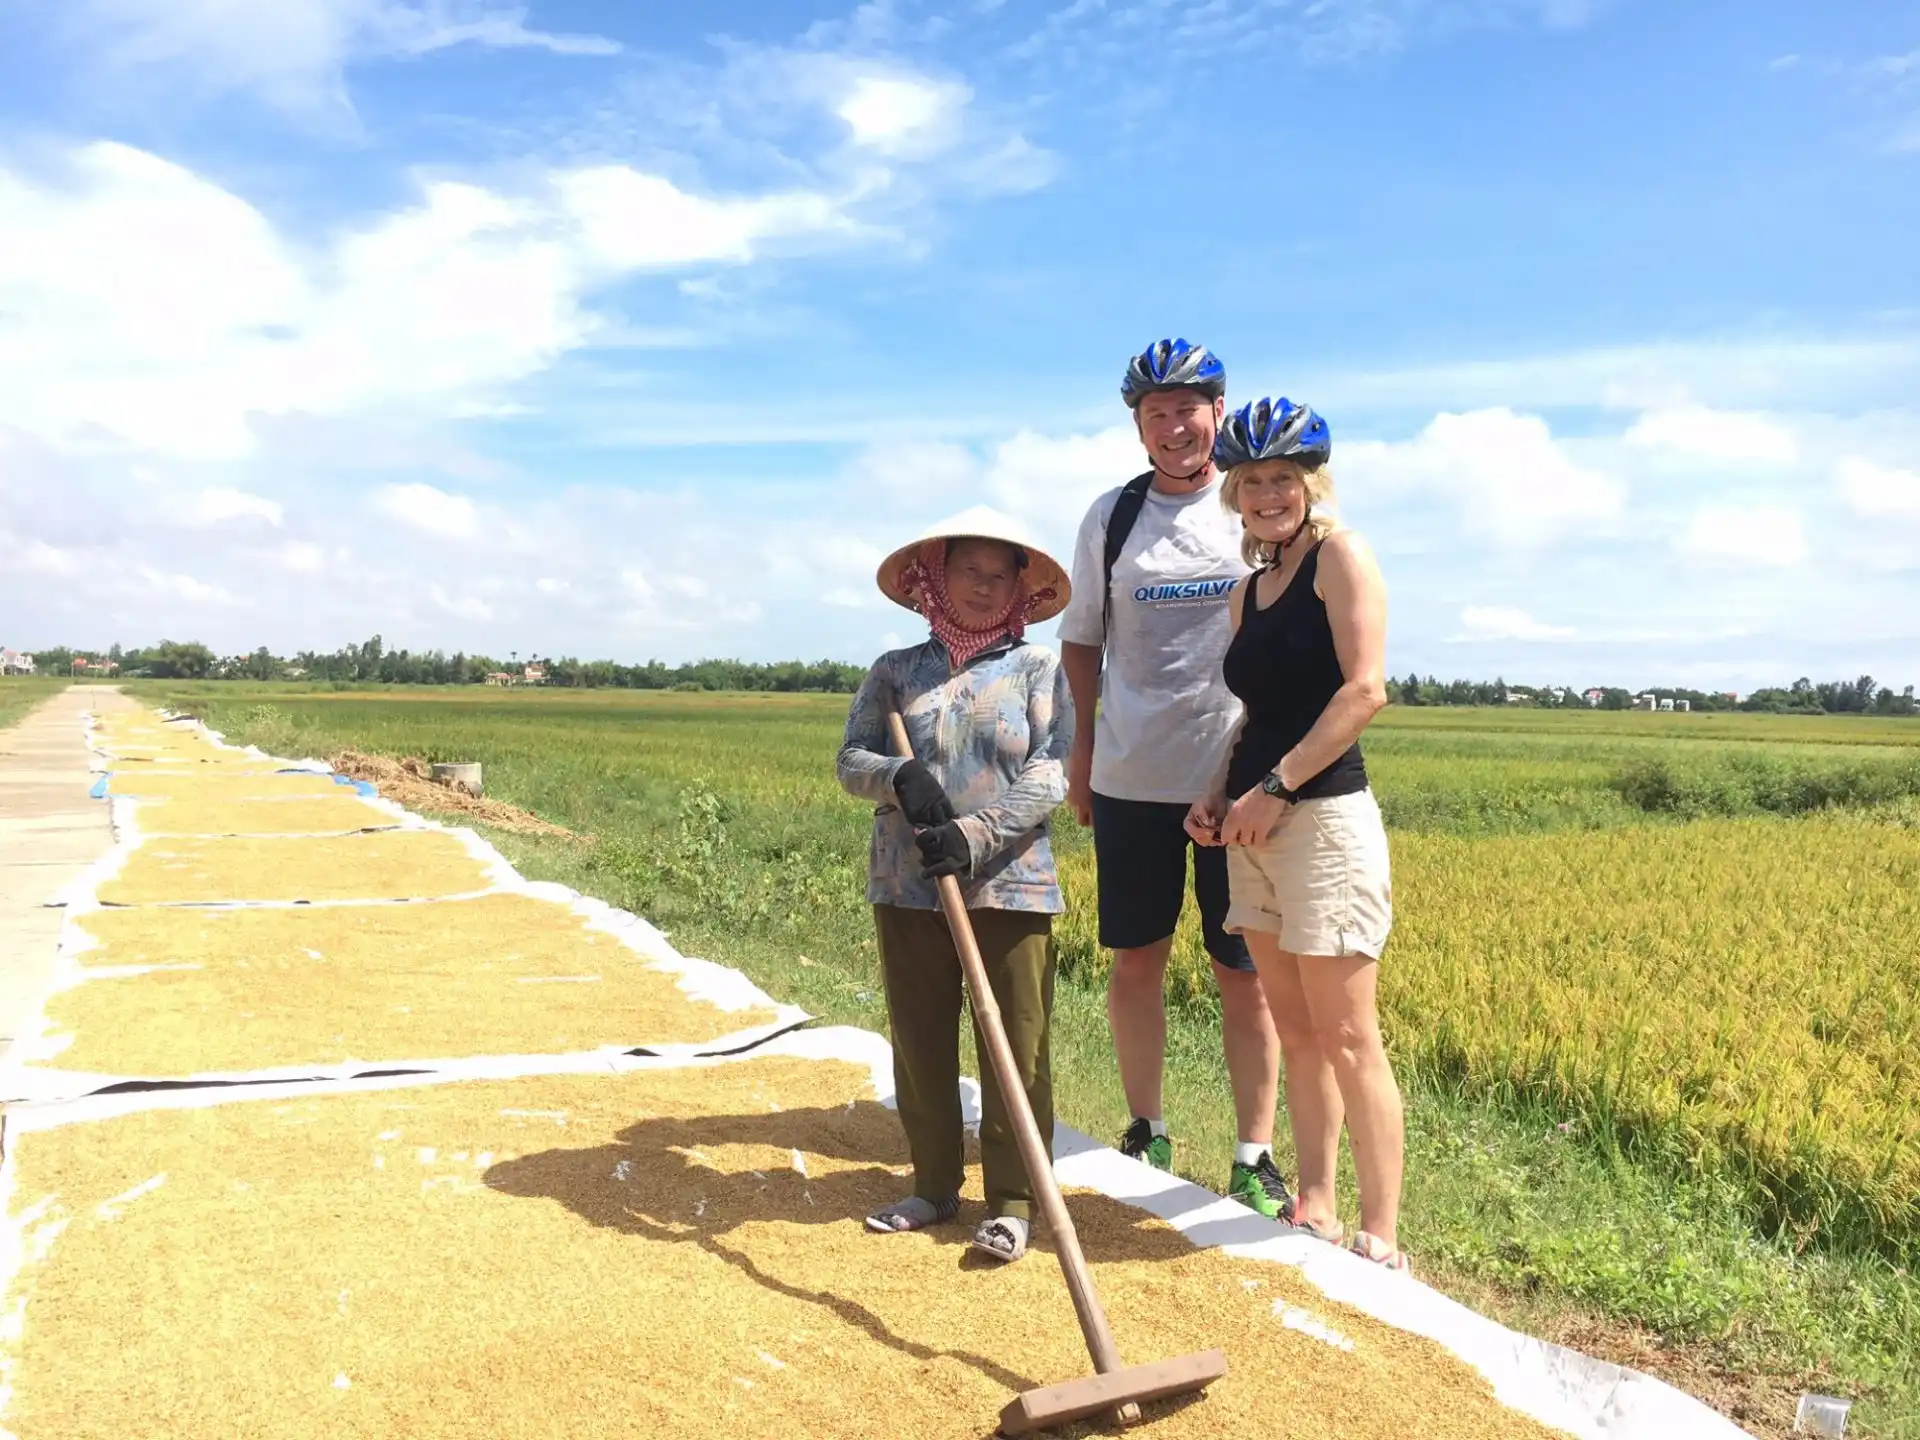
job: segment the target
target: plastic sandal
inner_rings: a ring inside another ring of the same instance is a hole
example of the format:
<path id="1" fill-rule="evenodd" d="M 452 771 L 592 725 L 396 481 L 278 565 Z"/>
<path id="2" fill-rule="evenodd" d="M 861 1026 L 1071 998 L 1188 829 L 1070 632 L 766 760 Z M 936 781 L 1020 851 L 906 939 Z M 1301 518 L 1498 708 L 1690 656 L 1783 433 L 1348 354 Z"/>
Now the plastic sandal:
<path id="1" fill-rule="evenodd" d="M 999 1261 L 1009 1263 L 1022 1257 L 1026 1253 L 1029 1225 L 1016 1217 L 995 1217 L 982 1222 L 975 1232 L 970 1243 L 971 1247 Z"/>
<path id="2" fill-rule="evenodd" d="M 1401 1273 L 1411 1273 L 1411 1264 L 1404 1252 L 1390 1247 L 1376 1237 L 1365 1231 L 1356 1233 L 1355 1242 L 1348 1248 L 1350 1252 L 1370 1262 Z"/>
<path id="3" fill-rule="evenodd" d="M 1334 1222 L 1331 1227 L 1325 1227 L 1296 1216 L 1286 1221 L 1293 1228 L 1337 1247 L 1343 1244 L 1345 1236 L 1344 1224 L 1338 1221 Z"/>
<path id="4" fill-rule="evenodd" d="M 910 1196 L 880 1208 L 866 1217 L 867 1229 L 884 1234 L 909 1233 L 952 1220 L 958 1214 L 959 1200 L 957 1196 L 937 1204 L 918 1196 Z"/>

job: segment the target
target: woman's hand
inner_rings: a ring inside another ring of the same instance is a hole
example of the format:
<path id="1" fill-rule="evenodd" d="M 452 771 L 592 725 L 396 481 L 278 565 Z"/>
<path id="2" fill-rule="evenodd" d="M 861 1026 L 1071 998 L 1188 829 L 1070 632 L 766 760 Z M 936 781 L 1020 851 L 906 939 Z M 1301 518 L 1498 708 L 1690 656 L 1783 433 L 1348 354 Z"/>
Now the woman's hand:
<path id="1" fill-rule="evenodd" d="M 907 760 L 897 771 L 893 782 L 902 812 L 910 823 L 917 827 L 937 826 L 952 821 L 955 817 L 954 807 L 943 788 L 924 764 L 916 758 Z"/>
<path id="2" fill-rule="evenodd" d="M 971 869 L 971 857 L 969 844 L 957 821 L 949 821 L 933 827 L 915 830 L 915 839 L 921 853 L 923 878 L 936 879 L 946 876 L 963 876 Z"/>
<path id="3" fill-rule="evenodd" d="M 1227 812 L 1226 798 L 1223 790 L 1202 797 L 1191 806 L 1184 822 L 1185 831 L 1196 844 L 1213 847 L 1222 845 L 1221 826 Z"/>
<path id="4" fill-rule="evenodd" d="M 1256 787 L 1234 802 L 1220 828 L 1221 843 L 1229 845 L 1257 846 L 1265 842 L 1287 808 L 1287 802 Z"/>

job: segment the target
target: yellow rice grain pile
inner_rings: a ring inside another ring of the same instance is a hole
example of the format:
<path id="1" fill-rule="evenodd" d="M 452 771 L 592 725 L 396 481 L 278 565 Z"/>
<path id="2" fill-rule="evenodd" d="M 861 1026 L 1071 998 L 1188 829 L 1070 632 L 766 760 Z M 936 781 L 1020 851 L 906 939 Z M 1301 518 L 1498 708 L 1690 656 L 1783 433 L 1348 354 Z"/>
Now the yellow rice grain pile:
<path id="1" fill-rule="evenodd" d="M 456 1084 L 139 1114 L 17 1137 L 18 1208 L 47 1203 L 46 1221 L 66 1226 L 18 1285 L 26 1301 L 7 1423 L 19 1440 L 393 1437 L 411 1440 L 673 1437 L 980 1440 L 1015 1391 L 1090 1373 L 1059 1271 L 1048 1253 L 1000 1268 L 961 1245 L 978 1203 L 954 1226 L 905 1238 L 866 1233 L 861 1215 L 904 1190 L 898 1120 L 871 1101 L 862 1068 L 764 1058 L 722 1067 Z M 1287 1269 L 1196 1250 L 1169 1228 L 1110 1199 L 1070 1197 L 1127 1362 L 1223 1346 L 1232 1372 L 1200 1402 L 1150 1409 L 1143 1437 L 1237 1437 L 1255 1433 L 1389 1440 L 1430 1436 L 1542 1440 L 1554 1433 L 1496 1404 L 1482 1378 L 1438 1348 L 1329 1303 Z M 1350 1349 L 1288 1328 L 1275 1307 L 1317 1320 Z"/>
<path id="2" fill-rule="evenodd" d="M 431 831 L 392 831 L 339 837 L 288 838 L 184 838 L 147 840 L 128 856 L 120 873 L 99 886 L 99 900 L 110 905 L 237 901 L 313 901 L 351 899 L 428 899 L 483 890 L 489 883 L 485 868 L 451 833 Z"/>
<path id="3" fill-rule="evenodd" d="M 156 1077 L 289 1066 L 499 1054 L 553 1053 L 703 1042 L 775 1020 L 769 1009 L 728 1010 L 688 997 L 672 976 L 556 904 L 516 894 L 418 905 L 257 910 L 136 909 L 96 911 L 78 922 L 100 945 L 80 956 L 87 967 L 194 966 L 92 980 L 52 996 L 46 1010 L 53 1029 L 71 1034 L 71 1043 L 48 1063 L 60 1068 Z"/>

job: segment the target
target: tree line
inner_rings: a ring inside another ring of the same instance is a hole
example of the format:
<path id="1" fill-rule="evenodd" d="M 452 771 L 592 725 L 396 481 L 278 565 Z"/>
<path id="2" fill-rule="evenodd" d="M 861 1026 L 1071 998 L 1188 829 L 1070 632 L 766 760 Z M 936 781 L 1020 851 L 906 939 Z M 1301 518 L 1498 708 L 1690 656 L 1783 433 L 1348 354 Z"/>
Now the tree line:
<path id="1" fill-rule="evenodd" d="M 58 647 L 33 654 L 41 673 L 69 674 L 76 658 L 114 663 L 117 676 L 204 680 L 295 680 L 341 684 L 477 685 L 504 674 L 516 681 L 562 688 L 851 693 L 859 686 L 867 667 L 830 660 L 769 662 L 711 659 L 671 666 L 656 660 L 640 664 L 511 654 L 508 661 L 485 655 L 389 649 L 377 635 L 327 654 L 307 650 L 282 658 L 263 646 L 245 655 L 220 656 L 202 643 L 165 640 L 149 648 L 124 649 L 117 643 L 104 653 Z M 1910 716 L 1920 713 L 1912 684 L 1897 692 L 1866 675 L 1851 681 L 1814 682 L 1804 677 L 1785 687 L 1765 687 L 1744 696 L 1659 685 L 1636 691 L 1614 686 L 1579 688 L 1512 685 L 1505 681 L 1440 680 L 1413 674 L 1387 682 L 1390 703 L 1408 706 L 1481 706 L 1515 704 L 1541 708 L 1631 709 L 1639 697 L 1687 702 L 1691 710 Z"/>
<path id="2" fill-rule="evenodd" d="M 1580 688 L 1514 686 L 1502 680 L 1479 682 L 1459 680 L 1443 683 L 1436 678 L 1409 674 L 1405 679 L 1388 681 L 1389 702 L 1411 706 L 1457 706 L 1521 704 L 1539 708 L 1594 708 L 1617 711 L 1633 709 L 1637 700 L 1650 696 L 1656 701 L 1683 701 L 1695 711 L 1740 711 L 1785 714 L 1866 714 L 1910 717 L 1920 712 L 1914 686 L 1908 684 L 1899 693 L 1864 674 L 1853 681 L 1814 682 L 1804 676 L 1785 687 L 1763 687 L 1744 696 L 1679 687 L 1655 686 L 1635 691 L 1613 686 Z"/>
<path id="3" fill-rule="evenodd" d="M 34 653 L 41 673 L 70 673 L 75 657 L 113 662 L 117 677 L 205 680 L 293 680 L 324 683 L 450 685 L 483 684 L 491 677 L 509 677 L 514 683 L 569 688 L 853 693 L 868 669 L 831 660 L 760 663 L 715 658 L 672 666 L 656 660 L 641 664 L 540 656 L 500 658 L 486 655 L 386 648 L 379 635 L 328 654 L 307 650 L 282 658 L 263 646 L 248 654 L 221 656 L 202 643 L 166 641 L 147 649 L 126 649 L 116 644 L 105 652 L 79 651 L 63 647 Z"/>

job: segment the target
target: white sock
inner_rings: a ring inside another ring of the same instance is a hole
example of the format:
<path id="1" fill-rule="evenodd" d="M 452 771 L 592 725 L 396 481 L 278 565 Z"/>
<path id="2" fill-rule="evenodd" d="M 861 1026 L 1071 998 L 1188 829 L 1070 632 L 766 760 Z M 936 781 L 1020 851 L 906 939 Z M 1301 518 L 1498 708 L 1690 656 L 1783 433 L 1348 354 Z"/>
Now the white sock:
<path id="1" fill-rule="evenodd" d="M 1260 1158 L 1271 1151 L 1268 1145 L 1252 1142 L 1241 1141 L 1236 1143 L 1235 1154 L 1235 1164 L 1251 1167 L 1257 1163 Z"/>
<path id="2" fill-rule="evenodd" d="M 1151 1134 L 1156 1137 L 1164 1137 L 1167 1133 L 1166 1126 L 1161 1118 L 1153 1117 L 1141 1117 L 1148 1119 Z"/>

